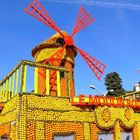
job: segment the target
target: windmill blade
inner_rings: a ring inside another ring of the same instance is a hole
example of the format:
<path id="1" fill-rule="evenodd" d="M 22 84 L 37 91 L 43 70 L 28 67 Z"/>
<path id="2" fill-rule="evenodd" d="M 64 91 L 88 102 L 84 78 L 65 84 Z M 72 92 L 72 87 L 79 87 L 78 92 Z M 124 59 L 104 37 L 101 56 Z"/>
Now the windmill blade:
<path id="1" fill-rule="evenodd" d="M 80 7 L 80 8 L 77 19 L 76 18 L 76 22 L 72 35 L 71 36 L 75 35 L 75 34 L 90 24 L 94 21 L 94 18 L 86 11 L 85 11 L 83 7 Z"/>
<path id="2" fill-rule="evenodd" d="M 74 46 L 81 55 L 88 65 L 99 80 L 100 80 L 103 73 L 104 73 L 104 68 L 105 70 L 106 66 L 96 59 L 83 51 L 75 46 Z"/>
<path id="3" fill-rule="evenodd" d="M 64 38 L 64 36 L 60 31 L 60 30 L 49 15 L 43 6 L 40 2 L 39 0 L 34 0 L 24 11 L 34 17 L 48 26 L 53 29 L 57 32 L 59 32 Z"/>
<path id="4" fill-rule="evenodd" d="M 51 65 L 56 66 L 60 66 L 60 65 L 64 51 L 64 50 L 66 46 L 66 44 L 65 44 L 62 49 L 61 49 L 56 52 L 50 57 L 43 61 L 42 64 L 46 64 L 48 61 Z M 43 77 L 43 78 L 47 78 L 46 77 L 44 73 L 45 73 L 45 68 L 43 73 L 39 71 L 39 75 Z"/>
<path id="5" fill-rule="evenodd" d="M 48 61 L 51 65 L 56 66 L 60 66 L 60 65 L 64 51 L 64 50 L 66 46 L 66 43 L 61 49 L 56 52 L 50 57 L 43 61 L 43 64 L 46 64 Z"/>

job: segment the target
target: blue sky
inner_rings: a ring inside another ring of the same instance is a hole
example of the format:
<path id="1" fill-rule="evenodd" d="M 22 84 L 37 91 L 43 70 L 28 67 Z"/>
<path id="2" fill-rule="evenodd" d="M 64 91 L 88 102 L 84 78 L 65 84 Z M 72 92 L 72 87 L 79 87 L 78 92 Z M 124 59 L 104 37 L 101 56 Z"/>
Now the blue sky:
<path id="1" fill-rule="evenodd" d="M 140 30 L 140 1 L 136 0 L 117 0 L 112 3 L 111 0 L 102 0 L 98 1 L 88 0 L 66 0 L 68 1 L 60 0 L 40 0 L 43 5 L 60 29 L 65 30 L 71 35 L 79 9 L 81 5 L 95 18 L 95 22 L 90 25 L 78 33 L 74 36 L 75 44 L 78 47 L 104 63 L 107 67 L 101 81 L 98 81 L 94 74 L 92 72 L 82 58 L 78 55 L 75 60 L 75 73 L 76 93 L 77 95 L 82 93 L 87 94 L 97 94 L 97 91 L 94 91 L 89 88 L 89 84 L 95 85 L 98 91 L 102 93 L 106 91 L 104 84 L 104 78 L 107 73 L 115 71 L 119 73 L 122 79 L 123 83 L 123 87 L 127 90 L 132 90 L 134 84 L 140 81 L 140 73 L 137 72 L 140 67 L 139 59 L 140 61 L 140 42 L 139 38 Z M 22 59 L 34 60 L 31 55 L 31 50 L 37 45 L 48 38 L 55 33 L 54 31 L 42 23 L 22 11 L 28 6 L 31 0 L 1 0 L 0 7 L 0 79 L 3 79 L 5 75 L 9 73 L 16 64 Z"/>

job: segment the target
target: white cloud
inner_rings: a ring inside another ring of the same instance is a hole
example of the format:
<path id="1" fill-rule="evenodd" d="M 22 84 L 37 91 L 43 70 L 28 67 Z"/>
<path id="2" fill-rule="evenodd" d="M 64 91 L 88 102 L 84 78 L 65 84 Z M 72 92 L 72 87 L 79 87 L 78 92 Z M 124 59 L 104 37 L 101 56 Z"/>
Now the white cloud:
<path id="1" fill-rule="evenodd" d="M 95 6 L 106 7 L 113 8 L 113 7 L 117 8 L 121 8 L 133 10 L 140 10 L 140 6 L 139 4 L 125 3 L 108 2 L 99 1 L 87 0 L 42 0 L 42 1 L 54 3 L 62 3 L 77 4 L 84 4 L 89 5 L 93 6 L 91 5 Z"/>

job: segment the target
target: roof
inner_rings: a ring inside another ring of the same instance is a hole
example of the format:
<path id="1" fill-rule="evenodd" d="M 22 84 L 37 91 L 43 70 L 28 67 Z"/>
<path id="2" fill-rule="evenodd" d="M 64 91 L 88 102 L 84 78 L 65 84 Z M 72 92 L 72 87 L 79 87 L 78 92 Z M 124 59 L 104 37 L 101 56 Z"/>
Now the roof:
<path id="1" fill-rule="evenodd" d="M 35 47 L 32 51 L 32 54 L 33 58 L 38 51 L 43 49 L 47 48 L 51 47 L 49 48 L 53 47 L 56 48 L 54 47 L 58 48 L 56 47 L 61 47 L 62 46 L 63 48 L 64 42 L 63 37 L 58 33 L 55 34 L 48 39 L 43 42 Z M 68 34 L 64 31 L 60 31 L 65 35 L 66 35 Z"/>

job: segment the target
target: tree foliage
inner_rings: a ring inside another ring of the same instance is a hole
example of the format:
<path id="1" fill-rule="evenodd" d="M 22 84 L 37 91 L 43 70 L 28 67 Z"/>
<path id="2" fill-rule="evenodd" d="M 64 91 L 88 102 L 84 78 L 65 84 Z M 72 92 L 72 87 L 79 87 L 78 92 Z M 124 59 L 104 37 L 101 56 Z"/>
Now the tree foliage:
<path id="1" fill-rule="evenodd" d="M 105 78 L 105 84 L 107 91 L 107 96 L 112 96 L 117 97 L 125 94 L 124 90 L 122 86 L 122 80 L 117 72 L 110 72 L 112 73 L 108 73 Z"/>

